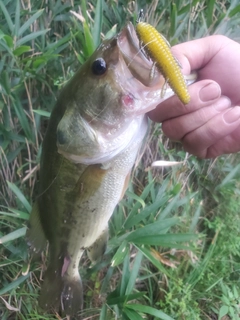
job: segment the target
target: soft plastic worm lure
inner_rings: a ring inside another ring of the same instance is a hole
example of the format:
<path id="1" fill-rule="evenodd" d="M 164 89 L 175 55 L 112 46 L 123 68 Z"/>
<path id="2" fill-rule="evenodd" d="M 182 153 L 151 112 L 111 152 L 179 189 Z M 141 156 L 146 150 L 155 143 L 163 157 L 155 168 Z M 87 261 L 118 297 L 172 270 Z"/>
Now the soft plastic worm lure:
<path id="1" fill-rule="evenodd" d="M 136 28 L 136 32 L 138 36 L 141 46 L 146 52 L 163 76 L 172 89 L 182 102 L 185 104 L 189 103 L 190 97 L 184 77 L 181 71 L 180 66 L 178 62 L 175 57 L 171 54 L 170 46 L 167 41 L 154 27 L 147 23 L 141 21 L 143 17 L 143 10 L 141 10 L 139 14 L 139 18 L 137 22 Z"/>

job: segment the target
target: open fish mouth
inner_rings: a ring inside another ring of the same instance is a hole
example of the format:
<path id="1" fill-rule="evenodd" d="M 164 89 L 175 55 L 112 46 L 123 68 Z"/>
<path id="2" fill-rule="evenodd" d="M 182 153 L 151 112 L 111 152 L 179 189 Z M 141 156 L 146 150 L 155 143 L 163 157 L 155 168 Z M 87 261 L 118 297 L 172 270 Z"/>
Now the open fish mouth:
<path id="1" fill-rule="evenodd" d="M 153 63 L 146 55 L 143 48 L 141 48 L 136 32 L 132 23 L 129 22 L 123 30 L 119 34 L 117 38 L 118 44 L 119 49 L 126 64 L 126 65 L 134 77 L 139 81 L 146 87 L 153 87 L 157 85 L 158 89 L 162 87 L 165 81 L 163 77 L 155 67 L 154 74 L 150 74 L 153 66 Z"/>

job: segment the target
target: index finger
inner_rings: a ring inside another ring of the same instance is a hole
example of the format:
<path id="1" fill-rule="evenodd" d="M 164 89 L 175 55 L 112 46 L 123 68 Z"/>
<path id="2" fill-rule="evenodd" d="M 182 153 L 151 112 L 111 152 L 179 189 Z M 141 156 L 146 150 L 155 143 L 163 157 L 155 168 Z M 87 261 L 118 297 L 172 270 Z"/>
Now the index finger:
<path id="1" fill-rule="evenodd" d="M 217 100 L 221 95 L 221 89 L 219 85 L 215 82 L 211 80 L 203 80 L 193 84 L 189 87 L 189 91 L 191 98 L 190 102 L 186 105 L 183 104 L 176 95 L 175 95 L 168 99 L 164 101 L 157 107 L 153 110 L 148 113 L 149 118 L 156 122 L 162 122 L 166 120 L 187 114 L 195 111 L 203 107 L 209 106 Z"/>

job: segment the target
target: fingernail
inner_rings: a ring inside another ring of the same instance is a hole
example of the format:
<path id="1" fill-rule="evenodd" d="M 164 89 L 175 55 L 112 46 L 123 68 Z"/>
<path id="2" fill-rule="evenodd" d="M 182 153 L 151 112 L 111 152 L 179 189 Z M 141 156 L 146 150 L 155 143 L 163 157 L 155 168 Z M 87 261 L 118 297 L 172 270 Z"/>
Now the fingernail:
<path id="1" fill-rule="evenodd" d="M 240 107 L 237 106 L 230 109 L 230 110 L 223 114 L 223 119 L 224 119 L 226 123 L 233 123 L 239 120 L 240 116 Z"/>
<path id="2" fill-rule="evenodd" d="M 200 99 L 204 102 L 208 101 L 213 100 L 219 97 L 221 93 L 221 90 L 219 85 L 215 83 L 211 83 L 207 85 L 200 90 L 199 95 Z"/>
<path id="3" fill-rule="evenodd" d="M 231 101 L 228 97 L 222 96 L 221 98 L 214 103 L 214 107 L 217 111 L 221 111 L 231 107 Z"/>

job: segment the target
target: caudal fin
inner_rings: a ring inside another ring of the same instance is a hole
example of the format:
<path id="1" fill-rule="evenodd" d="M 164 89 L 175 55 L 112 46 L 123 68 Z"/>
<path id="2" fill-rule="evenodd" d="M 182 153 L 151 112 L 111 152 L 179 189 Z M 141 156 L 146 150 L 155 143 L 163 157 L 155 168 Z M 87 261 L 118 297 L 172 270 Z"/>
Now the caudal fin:
<path id="1" fill-rule="evenodd" d="M 52 268 L 48 268 L 45 274 L 44 281 L 40 294 L 39 301 L 39 306 L 43 309 L 47 311 L 53 310 L 58 312 L 61 310 L 64 314 L 72 316 L 81 311 L 83 304 L 83 295 L 82 282 L 79 274 L 71 278 L 66 272 L 62 277 L 60 272 Z"/>

